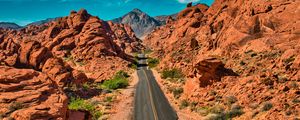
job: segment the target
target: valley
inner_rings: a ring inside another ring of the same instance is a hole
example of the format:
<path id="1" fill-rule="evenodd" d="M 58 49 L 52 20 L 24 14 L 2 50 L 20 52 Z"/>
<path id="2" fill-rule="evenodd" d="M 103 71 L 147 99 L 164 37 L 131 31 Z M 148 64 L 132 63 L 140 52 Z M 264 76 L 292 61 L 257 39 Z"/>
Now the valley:
<path id="1" fill-rule="evenodd" d="M 12 22 L 0 22 L 0 119 L 7 120 L 142 120 L 266 120 L 300 120 L 300 114 L 300 12 L 300 2 L 296 0 L 230 0 L 215 0 L 211 5 L 179 1 L 180 5 L 185 4 L 184 8 L 176 13 L 165 15 L 150 15 L 138 8 L 132 10 L 117 18 L 109 20 L 104 20 L 85 9 L 69 11 L 67 16 L 51 18 L 20 26 Z M 153 14 L 152 10 L 142 9 L 148 11 Z M 111 13 L 119 13 L 115 11 Z"/>

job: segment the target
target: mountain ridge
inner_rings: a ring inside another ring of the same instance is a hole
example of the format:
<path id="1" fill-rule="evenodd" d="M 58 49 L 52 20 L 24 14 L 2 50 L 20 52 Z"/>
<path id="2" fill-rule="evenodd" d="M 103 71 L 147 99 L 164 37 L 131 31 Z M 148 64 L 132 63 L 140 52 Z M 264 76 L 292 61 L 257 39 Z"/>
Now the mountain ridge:
<path id="1" fill-rule="evenodd" d="M 0 28 L 11 29 L 18 29 L 23 27 L 15 23 L 11 22 L 0 22 Z"/>
<path id="2" fill-rule="evenodd" d="M 168 17 L 170 16 L 174 19 L 176 19 L 177 14 L 168 15 L 164 15 L 152 17 L 146 13 L 139 9 L 136 8 L 121 17 L 117 18 L 111 20 L 112 22 L 117 23 L 127 24 L 132 27 L 137 37 L 142 38 L 144 37 L 151 32 L 157 27 L 160 26 L 165 25 Z"/>

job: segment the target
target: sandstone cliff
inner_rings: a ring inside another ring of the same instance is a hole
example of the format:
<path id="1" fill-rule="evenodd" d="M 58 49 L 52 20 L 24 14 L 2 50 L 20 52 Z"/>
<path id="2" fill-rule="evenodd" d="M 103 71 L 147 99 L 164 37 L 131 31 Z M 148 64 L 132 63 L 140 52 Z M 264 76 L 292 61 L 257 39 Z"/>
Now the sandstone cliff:
<path id="1" fill-rule="evenodd" d="M 225 0 L 216 0 L 211 7 L 205 5 L 199 4 L 185 9 L 178 14 L 177 20 L 157 29 L 145 38 L 145 43 L 154 50 L 153 56 L 161 59 L 159 69 L 172 68 L 179 68 L 186 76 L 183 99 L 187 99 L 197 104 L 198 107 L 211 107 L 218 103 L 226 106 L 226 101 L 228 96 L 234 96 L 237 100 L 235 104 L 242 106 L 245 113 L 238 119 L 249 119 L 253 118 L 264 119 L 293 119 L 299 117 L 300 105 L 294 101 L 299 101 L 300 68 L 299 63 L 300 37 L 299 10 L 300 2 L 293 0 L 280 0 L 262 1 L 250 0 L 246 1 L 242 0 L 229 1 Z M 257 112 L 266 102 L 270 102 L 273 107 L 269 111 L 261 113 Z M 254 104 L 258 105 L 255 108 L 250 106 Z M 232 108 L 225 107 L 226 111 Z"/>

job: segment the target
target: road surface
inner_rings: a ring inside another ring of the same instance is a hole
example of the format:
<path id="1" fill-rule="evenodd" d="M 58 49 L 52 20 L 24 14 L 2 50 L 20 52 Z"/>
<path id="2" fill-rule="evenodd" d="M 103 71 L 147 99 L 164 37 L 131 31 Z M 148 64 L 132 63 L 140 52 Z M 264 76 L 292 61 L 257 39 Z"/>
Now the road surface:
<path id="1" fill-rule="evenodd" d="M 138 63 L 139 63 L 137 72 L 139 79 L 139 80 L 136 91 L 135 98 L 134 119 L 135 120 L 177 120 L 178 118 L 176 113 L 170 105 L 164 94 L 156 81 L 151 70 L 147 68 L 147 63 L 146 58 L 144 54 L 139 54 L 138 56 L 139 60 Z"/>

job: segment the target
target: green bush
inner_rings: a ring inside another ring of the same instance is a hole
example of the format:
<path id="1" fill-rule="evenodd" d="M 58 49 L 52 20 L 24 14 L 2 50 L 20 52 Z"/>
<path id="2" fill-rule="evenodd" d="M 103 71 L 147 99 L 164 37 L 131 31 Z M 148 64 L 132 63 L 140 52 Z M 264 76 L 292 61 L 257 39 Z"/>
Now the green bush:
<path id="1" fill-rule="evenodd" d="M 82 86 L 84 90 L 86 90 L 90 89 L 91 85 L 90 87 L 90 84 L 86 83 L 85 82 Z"/>
<path id="2" fill-rule="evenodd" d="M 164 79 L 170 78 L 173 79 L 183 78 L 184 76 L 181 72 L 180 70 L 176 69 L 172 69 L 168 70 L 170 69 L 166 69 L 162 71 L 162 76 L 160 76 Z"/>
<path id="3" fill-rule="evenodd" d="M 229 119 L 229 120 L 233 118 L 241 115 L 244 114 L 244 113 L 241 106 L 237 105 L 232 107 L 230 110 L 226 111 L 222 106 L 216 105 L 210 108 L 208 108 L 202 109 L 202 115 L 206 115 L 205 119 L 206 118 L 208 120 L 225 120 Z"/>
<path id="4" fill-rule="evenodd" d="M 180 96 L 183 92 L 183 88 L 179 87 L 181 88 L 175 88 L 172 90 L 173 94 L 173 95 L 176 99 L 180 97 Z"/>
<path id="5" fill-rule="evenodd" d="M 127 78 L 129 77 L 128 73 L 125 72 L 121 70 L 122 71 L 118 71 L 114 76 L 112 79 L 104 81 L 102 85 L 101 84 L 102 88 L 115 90 L 116 89 L 120 88 L 124 88 L 128 86 L 129 84 Z"/>
<path id="6" fill-rule="evenodd" d="M 138 67 L 137 62 L 135 62 L 130 64 L 129 63 L 128 67 L 133 69 L 137 69 Z"/>
<path id="7" fill-rule="evenodd" d="M 102 84 L 104 88 L 109 89 L 115 90 L 116 89 L 120 88 L 124 88 L 128 86 L 129 84 L 127 79 L 121 78 L 112 78 L 114 79 L 104 81 L 104 83 Z"/>
<path id="8" fill-rule="evenodd" d="M 103 101 L 108 102 L 112 102 L 113 101 L 113 97 L 111 96 L 105 97 L 105 100 Z"/>
<path id="9" fill-rule="evenodd" d="M 100 116 L 101 118 L 102 113 L 99 111 L 97 111 L 95 105 L 80 98 L 76 98 L 72 97 L 69 103 L 68 108 L 68 109 L 77 111 L 80 110 L 91 112 L 89 113 L 92 114 L 93 118 L 93 120 L 97 120 Z"/>
<path id="10" fill-rule="evenodd" d="M 126 72 L 122 70 L 118 71 L 115 75 L 114 78 L 126 78 L 130 77 L 127 72 Z"/>
<path id="11" fill-rule="evenodd" d="M 148 60 L 148 65 L 150 68 L 154 68 L 155 67 L 159 64 L 159 60 L 155 58 L 148 58 L 147 62 Z"/>

